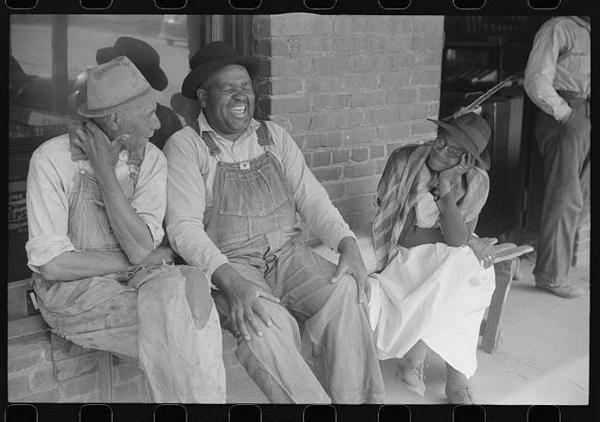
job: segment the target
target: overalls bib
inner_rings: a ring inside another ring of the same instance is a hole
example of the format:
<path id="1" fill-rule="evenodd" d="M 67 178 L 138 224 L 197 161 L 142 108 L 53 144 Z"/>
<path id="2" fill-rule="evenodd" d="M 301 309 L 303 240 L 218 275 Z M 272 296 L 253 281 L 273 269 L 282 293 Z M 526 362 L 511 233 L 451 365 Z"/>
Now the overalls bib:
<path id="1" fill-rule="evenodd" d="M 205 211 L 205 230 L 215 245 L 226 255 L 237 245 L 268 233 L 274 234 L 279 233 L 287 240 L 301 231 L 296 226 L 296 211 L 291 193 L 286 183 L 281 166 L 271 151 L 274 142 L 269 135 L 265 123 L 261 122 L 256 132 L 259 145 L 264 148 L 264 153 L 253 159 L 236 163 L 227 163 L 220 160 L 220 149 L 207 131 L 200 134 L 197 120 L 192 127 L 198 132 L 209 149 L 209 154 L 218 160 L 213 187 L 213 205 Z"/>
<path id="2" fill-rule="evenodd" d="M 239 339 L 236 356 L 251 377 L 272 403 L 327 403 L 333 401 L 343 403 L 380 402 L 383 397 L 383 381 L 372 340 L 366 312 L 358 305 L 355 281 L 348 276 L 334 284 L 330 282 L 336 266 L 313 252 L 300 238 L 301 230 L 297 222 L 295 203 L 281 164 L 273 152 L 274 143 L 263 121 L 255 133 L 265 153 L 247 161 L 227 164 L 220 159 L 221 150 L 208 132 L 200 133 L 197 121 L 192 126 L 207 145 L 210 155 L 218 161 L 213 186 L 213 204 L 205 213 L 205 230 L 212 241 L 228 259 L 229 263 L 248 281 L 281 299 L 279 304 L 259 299 L 275 326 L 263 328 L 263 336 L 254 336 L 248 341 Z M 224 327 L 229 329 L 229 306 L 224 294 L 215 293 L 214 297 Z M 298 322 L 303 325 L 301 337 Z"/>
<path id="3" fill-rule="evenodd" d="M 34 274 L 34 288 L 39 299 L 41 313 L 54 332 L 83 347 L 105 350 L 138 359 L 148 381 L 154 401 L 164 402 L 217 403 L 225 401 L 225 373 L 222 358 L 222 336 L 216 308 L 210 304 L 208 320 L 202 328 L 197 327 L 186 296 L 189 283 L 203 283 L 208 291 L 206 279 L 199 269 L 187 266 L 158 265 L 139 268 L 131 273 L 96 276 L 74 281 L 46 281 L 38 273 Z M 120 246 L 111 229 L 99 185 L 94 177 L 87 172 L 82 161 L 78 161 L 79 168 L 69 200 L 68 235 L 77 251 L 121 251 Z M 128 201 L 132 200 L 142 159 L 129 158 L 129 173 L 119 177 L 119 183 Z"/>
<path id="4" fill-rule="evenodd" d="M 85 347 L 108 349 L 129 356 L 137 356 L 137 289 L 117 282 L 115 274 L 98 277 L 90 277 L 75 281 L 65 282 L 43 280 L 40 274 L 34 273 L 34 288 L 40 300 L 40 310 L 45 319 L 55 332 Z M 68 235 L 76 250 L 87 251 L 119 251 L 120 247 L 112 231 L 105 211 L 100 187 L 93 175 L 89 174 L 82 161 L 78 161 L 78 170 L 69 199 Z M 129 160 L 129 173 L 118 180 L 127 199 L 132 199 L 139 170 L 139 163 Z"/>

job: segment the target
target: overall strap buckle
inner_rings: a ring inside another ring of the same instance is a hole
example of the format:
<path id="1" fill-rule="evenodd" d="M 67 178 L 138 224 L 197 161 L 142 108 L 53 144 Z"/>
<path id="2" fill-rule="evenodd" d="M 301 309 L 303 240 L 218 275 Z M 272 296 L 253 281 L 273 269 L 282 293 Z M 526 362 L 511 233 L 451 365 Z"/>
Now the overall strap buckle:
<path id="1" fill-rule="evenodd" d="M 259 121 L 260 124 L 256 131 L 257 138 L 258 140 L 258 144 L 263 147 L 270 146 L 274 145 L 274 142 L 272 138 L 269 130 L 266 124 L 266 121 Z"/>
<path id="2" fill-rule="evenodd" d="M 190 126 L 194 129 L 197 134 L 201 137 L 208 148 L 210 156 L 218 156 L 221 152 L 220 148 L 216 143 L 211 136 L 209 132 L 205 131 L 200 132 L 199 124 L 196 119 Z"/>

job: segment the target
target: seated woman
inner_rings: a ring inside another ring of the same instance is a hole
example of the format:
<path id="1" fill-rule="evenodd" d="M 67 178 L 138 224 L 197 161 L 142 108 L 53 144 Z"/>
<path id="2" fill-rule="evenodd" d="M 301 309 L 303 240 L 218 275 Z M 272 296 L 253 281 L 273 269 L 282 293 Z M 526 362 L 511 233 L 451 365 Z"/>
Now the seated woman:
<path id="1" fill-rule="evenodd" d="M 440 127 L 438 139 L 422 145 L 409 145 L 398 148 L 390 156 L 377 189 L 379 208 L 374 220 L 373 233 L 378 272 L 371 276 L 370 314 L 379 359 L 400 358 L 399 374 L 405 386 L 420 395 L 424 396 L 423 368 L 427 352 L 431 349 L 445 360 L 447 369 L 446 394 L 450 403 L 473 403 L 468 381 L 476 369 L 476 351 L 480 324 L 495 287 L 493 264 L 493 239 L 479 239 L 473 235 L 479 214 L 487 199 L 489 188 L 489 157 L 485 151 L 491 130 L 479 114 L 469 113 L 449 122 L 433 121 Z"/>

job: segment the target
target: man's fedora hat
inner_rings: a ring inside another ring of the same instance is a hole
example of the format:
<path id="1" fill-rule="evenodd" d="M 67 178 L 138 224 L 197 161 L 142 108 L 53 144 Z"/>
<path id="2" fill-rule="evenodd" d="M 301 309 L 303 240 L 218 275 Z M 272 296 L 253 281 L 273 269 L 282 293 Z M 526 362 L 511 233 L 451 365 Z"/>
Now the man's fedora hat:
<path id="1" fill-rule="evenodd" d="M 105 63 L 89 69 L 86 81 L 86 100 L 78 107 L 78 113 L 85 117 L 98 117 L 105 116 L 141 105 L 157 102 L 161 92 L 153 89 L 143 75 L 127 57 L 120 56 Z"/>
<path id="2" fill-rule="evenodd" d="M 103 64 L 119 56 L 127 56 L 140 71 L 154 89 L 161 91 L 167 87 L 168 83 L 168 78 L 160 66 L 160 58 L 156 50 L 146 42 L 132 37 L 124 36 L 116 40 L 114 46 L 99 49 L 96 53 L 96 60 L 97 64 Z"/>
<path id="3" fill-rule="evenodd" d="M 486 149 L 488 143 L 491 135 L 491 129 L 484 118 L 480 115 L 476 113 L 467 113 L 448 122 L 441 121 L 432 119 L 428 119 L 447 131 L 452 135 L 454 139 L 458 142 L 470 153 L 474 156 L 479 166 L 485 170 L 490 169 L 490 157 Z"/>
<path id="4" fill-rule="evenodd" d="M 199 49 L 189 60 L 190 72 L 183 81 L 181 93 L 184 96 L 191 99 L 197 99 L 196 91 L 204 80 L 227 65 L 237 64 L 245 67 L 252 79 L 258 71 L 258 61 L 254 58 L 241 56 L 232 46 L 224 42 L 218 41 L 209 44 Z"/>

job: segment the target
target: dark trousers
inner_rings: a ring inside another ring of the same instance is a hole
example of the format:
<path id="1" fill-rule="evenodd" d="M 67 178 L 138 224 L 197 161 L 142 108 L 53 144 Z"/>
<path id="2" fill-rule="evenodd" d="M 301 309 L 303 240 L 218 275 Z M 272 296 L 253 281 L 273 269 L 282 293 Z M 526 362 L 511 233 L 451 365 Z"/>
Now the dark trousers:
<path id="1" fill-rule="evenodd" d="M 538 285 L 558 286 L 568 283 L 567 277 L 571 265 L 574 248 L 576 231 L 580 222 L 589 211 L 590 161 L 590 125 L 589 102 L 571 93 L 561 92 L 561 96 L 567 101 L 574 111 L 565 123 L 560 123 L 542 111 L 538 113 L 535 131 L 538 146 L 544 161 L 545 187 L 539 234 L 537 245 L 537 257 L 534 273 Z"/>

